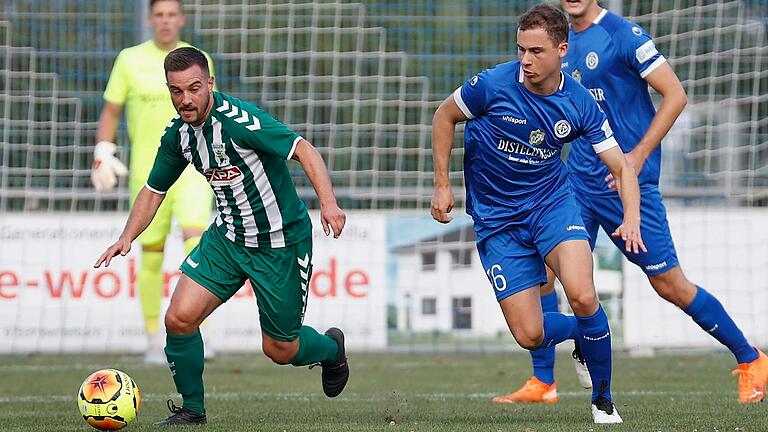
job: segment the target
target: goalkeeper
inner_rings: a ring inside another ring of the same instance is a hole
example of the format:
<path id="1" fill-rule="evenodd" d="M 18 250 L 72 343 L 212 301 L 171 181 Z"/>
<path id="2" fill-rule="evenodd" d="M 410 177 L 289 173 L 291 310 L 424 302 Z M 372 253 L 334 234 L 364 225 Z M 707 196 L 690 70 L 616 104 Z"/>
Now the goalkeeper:
<path id="1" fill-rule="evenodd" d="M 172 49 L 190 45 L 180 40 L 180 32 L 186 22 L 180 0 L 150 0 L 148 22 L 154 33 L 153 39 L 121 51 L 114 64 L 104 95 L 105 103 L 100 116 L 91 179 L 96 191 L 109 193 L 116 185 L 118 177 L 128 174 L 132 205 L 147 180 L 157 148 L 157 144 L 166 126 L 176 113 L 167 95 L 163 65 L 164 58 Z M 164 340 L 158 331 L 162 291 L 162 268 L 164 244 L 170 230 L 172 216 L 182 228 L 185 253 L 189 253 L 198 243 L 212 216 L 212 192 L 204 178 L 196 174 L 190 167 L 169 192 L 152 223 L 138 239 L 142 249 L 138 281 L 139 293 L 148 341 L 144 362 L 151 364 L 165 364 L 165 356 L 163 352 Z M 128 134 L 131 146 L 130 170 L 115 156 L 116 148 L 114 144 L 119 117 L 125 105 Z M 210 358 L 214 352 L 207 347 L 206 357 Z"/>

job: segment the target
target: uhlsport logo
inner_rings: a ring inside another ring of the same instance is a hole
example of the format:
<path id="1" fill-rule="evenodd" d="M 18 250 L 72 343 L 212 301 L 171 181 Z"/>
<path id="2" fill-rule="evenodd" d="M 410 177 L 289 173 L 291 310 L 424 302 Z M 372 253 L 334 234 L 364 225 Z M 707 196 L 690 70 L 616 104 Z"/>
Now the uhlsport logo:
<path id="1" fill-rule="evenodd" d="M 587 54 L 586 59 L 586 66 L 591 70 L 593 70 L 598 66 L 599 62 L 599 58 L 596 52 L 592 51 Z"/>
<path id="2" fill-rule="evenodd" d="M 539 129 L 538 129 L 531 131 L 531 132 L 529 136 L 529 143 L 534 146 L 537 146 L 543 143 L 545 138 L 545 132 Z"/>
<path id="3" fill-rule="evenodd" d="M 221 169 L 217 168 L 206 171 L 204 175 L 212 186 L 221 186 L 230 185 L 242 180 L 243 175 L 240 169 L 234 165 L 230 167 Z"/>
<path id="4" fill-rule="evenodd" d="M 658 270 L 666 267 L 667 265 L 666 261 L 662 261 L 661 263 L 653 264 L 645 266 L 645 269 L 651 271 Z"/>
<path id="5" fill-rule="evenodd" d="M 571 225 L 566 228 L 567 231 L 581 230 L 579 231 L 586 231 L 586 229 L 584 226 L 572 225 Z"/>
<path id="6" fill-rule="evenodd" d="M 564 138 L 569 135 L 571 131 L 571 127 L 570 123 L 566 120 L 559 120 L 554 126 L 554 130 L 556 138 Z"/>

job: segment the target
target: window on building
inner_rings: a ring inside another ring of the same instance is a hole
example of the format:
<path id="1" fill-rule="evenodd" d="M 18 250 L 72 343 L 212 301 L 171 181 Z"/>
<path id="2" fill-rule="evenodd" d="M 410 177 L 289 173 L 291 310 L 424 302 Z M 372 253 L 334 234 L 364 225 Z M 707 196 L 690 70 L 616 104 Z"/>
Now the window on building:
<path id="1" fill-rule="evenodd" d="M 421 253 L 422 265 L 422 271 L 432 271 L 436 269 L 436 251 L 430 251 Z"/>
<path id="2" fill-rule="evenodd" d="M 426 297 L 422 299 L 422 315 L 436 315 L 436 298 L 432 297 Z"/>
<path id="3" fill-rule="evenodd" d="M 453 268 L 468 268 L 472 266 L 473 248 L 463 248 L 461 249 L 450 250 L 451 259 L 451 263 Z"/>
<path id="4" fill-rule="evenodd" d="M 452 299 L 452 317 L 453 321 L 452 326 L 453 329 L 471 329 L 472 315 L 472 308 L 471 304 L 472 302 L 470 297 L 458 297 Z"/>

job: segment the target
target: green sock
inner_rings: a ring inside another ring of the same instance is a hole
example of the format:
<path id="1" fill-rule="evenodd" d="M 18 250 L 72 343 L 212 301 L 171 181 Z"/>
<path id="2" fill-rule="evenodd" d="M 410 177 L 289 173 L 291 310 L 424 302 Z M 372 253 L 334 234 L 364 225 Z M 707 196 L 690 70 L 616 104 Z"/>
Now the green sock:
<path id="1" fill-rule="evenodd" d="M 321 335 L 311 327 L 307 326 L 302 326 L 299 331 L 299 347 L 296 355 L 290 364 L 297 366 L 303 366 L 318 362 L 331 361 L 335 360 L 338 355 L 339 347 L 335 340 L 326 335 Z"/>
<path id="2" fill-rule="evenodd" d="M 204 404 L 204 388 L 203 381 L 204 359 L 203 342 L 200 331 L 187 335 L 181 335 L 167 334 L 165 352 L 176 388 L 183 398 L 183 407 L 200 414 L 205 413 Z"/>
<path id="3" fill-rule="evenodd" d="M 147 251 L 141 252 L 141 264 L 137 279 L 139 290 L 139 295 L 147 333 L 156 333 L 158 330 L 158 325 L 161 305 L 162 291 L 162 265 L 164 256 L 163 252 Z"/>

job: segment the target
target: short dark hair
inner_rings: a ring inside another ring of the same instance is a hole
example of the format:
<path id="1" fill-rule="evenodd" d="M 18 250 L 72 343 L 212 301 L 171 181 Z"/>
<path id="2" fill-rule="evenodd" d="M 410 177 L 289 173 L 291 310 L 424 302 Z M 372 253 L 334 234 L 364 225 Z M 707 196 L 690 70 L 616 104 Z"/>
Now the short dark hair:
<path id="1" fill-rule="evenodd" d="M 170 72 L 182 71 L 186 70 L 194 65 L 199 65 L 210 77 L 210 72 L 207 58 L 201 51 L 193 47 L 181 47 L 169 52 L 165 58 L 164 63 L 164 68 L 166 76 Z"/>
<path id="2" fill-rule="evenodd" d="M 522 31 L 537 28 L 542 28 L 548 35 L 554 44 L 557 45 L 568 40 L 568 23 L 564 13 L 553 6 L 546 4 L 541 4 L 531 8 L 520 17 L 518 24 L 518 29 Z"/>
<path id="3" fill-rule="evenodd" d="M 155 4 L 161 1 L 168 1 L 166 0 L 149 0 L 149 8 L 150 12 L 151 10 L 154 5 Z M 174 0 L 178 2 L 180 6 L 183 6 L 182 1 L 183 0 Z"/>

